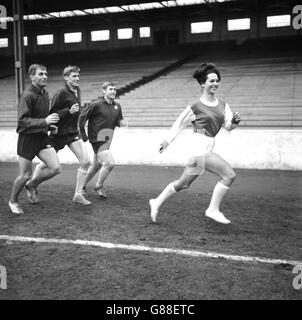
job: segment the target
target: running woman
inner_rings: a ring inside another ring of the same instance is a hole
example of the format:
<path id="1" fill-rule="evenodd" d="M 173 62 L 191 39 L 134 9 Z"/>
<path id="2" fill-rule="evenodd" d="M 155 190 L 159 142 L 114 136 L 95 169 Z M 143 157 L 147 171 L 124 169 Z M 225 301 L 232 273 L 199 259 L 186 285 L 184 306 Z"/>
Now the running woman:
<path id="1" fill-rule="evenodd" d="M 206 170 L 215 174 L 220 177 L 220 181 L 215 185 L 210 204 L 205 212 L 205 216 L 223 224 L 229 224 L 231 221 L 224 216 L 220 209 L 220 205 L 235 179 L 236 175 L 232 167 L 220 156 L 213 152 L 215 141 L 215 137 L 218 133 L 223 125 L 229 131 L 237 127 L 241 119 L 238 112 L 233 113 L 227 103 L 215 96 L 221 79 L 220 72 L 214 64 L 210 63 L 201 63 L 193 73 L 193 78 L 195 78 L 201 87 L 201 95 L 199 100 L 187 106 L 177 119 L 171 128 L 167 137 L 160 145 L 159 152 L 162 153 L 183 129 L 191 122 L 193 126 L 192 138 L 192 149 L 188 157 L 188 161 L 181 177 L 177 180 L 172 182 L 161 192 L 157 198 L 149 200 L 151 218 L 152 222 L 156 222 L 160 207 L 166 200 L 179 191 L 189 188 L 193 181 Z"/>

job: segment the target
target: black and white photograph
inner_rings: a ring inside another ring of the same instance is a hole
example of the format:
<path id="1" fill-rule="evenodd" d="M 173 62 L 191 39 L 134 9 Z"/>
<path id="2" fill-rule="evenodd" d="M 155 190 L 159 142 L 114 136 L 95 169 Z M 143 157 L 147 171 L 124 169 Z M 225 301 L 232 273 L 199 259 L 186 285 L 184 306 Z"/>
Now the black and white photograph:
<path id="1" fill-rule="evenodd" d="M 104 303 L 97 314 L 109 319 L 161 317 L 189 319 L 201 319 L 202 309 L 201 300 L 302 300 L 302 2 L 297 0 L 110 0 L 63 1 L 59 0 L 0 0 L 0 300 L 96 300 Z"/>

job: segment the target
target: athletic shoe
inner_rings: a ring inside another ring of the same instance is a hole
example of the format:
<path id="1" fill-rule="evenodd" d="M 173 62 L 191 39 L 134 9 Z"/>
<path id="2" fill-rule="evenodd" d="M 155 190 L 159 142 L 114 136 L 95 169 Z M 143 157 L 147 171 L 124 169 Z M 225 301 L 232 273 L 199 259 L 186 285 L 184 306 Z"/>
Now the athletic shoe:
<path id="1" fill-rule="evenodd" d="M 9 203 L 8 204 L 10 209 L 12 213 L 16 215 L 20 215 L 24 214 L 24 212 L 18 203 L 16 203 L 9 201 Z"/>
<path id="2" fill-rule="evenodd" d="M 88 195 L 87 192 L 86 187 L 83 187 L 82 192 L 81 192 L 84 197 L 86 197 Z"/>
<path id="3" fill-rule="evenodd" d="M 156 223 L 156 219 L 158 214 L 158 208 L 155 203 L 155 199 L 151 199 L 149 200 L 150 210 L 150 216 L 153 223 Z"/>
<path id="4" fill-rule="evenodd" d="M 83 205 L 88 206 L 92 204 L 92 202 L 91 202 L 84 198 L 86 197 L 82 196 L 84 195 L 80 193 L 76 193 L 73 198 L 73 202 L 79 203 Z"/>
<path id="5" fill-rule="evenodd" d="M 94 189 L 97 194 L 100 198 L 107 198 L 107 195 L 103 187 L 103 186 L 101 187 L 95 187 Z"/>
<path id="6" fill-rule="evenodd" d="M 224 224 L 229 224 L 232 222 L 226 218 L 223 214 L 222 212 L 218 211 L 214 211 L 207 209 L 205 213 L 205 216 L 214 220 L 217 222 Z"/>
<path id="7" fill-rule="evenodd" d="M 28 187 L 26 184 L 25 187 L 27 194 L 28 201 L 33 204 L 38 204 L 39 202 L 39 198 L 38 194 L 37 189 L 32 187 Z"/>

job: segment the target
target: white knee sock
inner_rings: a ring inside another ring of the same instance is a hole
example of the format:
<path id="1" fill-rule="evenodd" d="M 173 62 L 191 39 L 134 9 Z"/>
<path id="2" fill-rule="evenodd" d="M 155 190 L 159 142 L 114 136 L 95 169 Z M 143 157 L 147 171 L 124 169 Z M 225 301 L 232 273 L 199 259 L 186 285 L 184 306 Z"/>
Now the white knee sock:
<path id="1" fill-rule="evenodd" d="M 208 208 L 208 210 L 219 211 L 219 208 L 222 201 L 225 195 L 230 188 L 226 186 L 219 181 L 216 185 L 213 191 L 213 192 L 210 204 Z"/>
<path id="2" fill-rule="evenodd" d="M 75 193 L 82 193 L 82 191 L 88 172 L 89 171 L 84 171 L 83 169 L 79 168 L 78 167 L 77 176 L 77 181 L 76 186 Z"/>
<path id="3" fill-rule="evenodd" d="M 111 170 L 109 170 L 102 166 L 96 185 L 96 187 L 102 187 L 105 181 L 109 174 L 110 174 Z"/>
<path id="4" fill-rule="evenodd" d="M 174 187 L 174 183 L 176 182 L 173 182 L 171 183 L 165 187 L 165 188 L 160 194 L 157 198 L 154 199 L 157 207 L 160 208 L 161 205 L 170 197 L 177 192 Z"/>

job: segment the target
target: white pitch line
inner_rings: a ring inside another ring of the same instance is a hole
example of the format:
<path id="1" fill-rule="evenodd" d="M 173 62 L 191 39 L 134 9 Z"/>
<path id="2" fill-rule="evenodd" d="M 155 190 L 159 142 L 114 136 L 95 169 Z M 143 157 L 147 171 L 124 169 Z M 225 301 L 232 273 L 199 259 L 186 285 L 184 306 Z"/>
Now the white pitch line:
<path id="1" fill-rule="evenodd" d="M 33 242 L 37 243 L 60 244 L 69 244 L 85 246 L 92 246 L 104 248 L 115 249 L 120 249 L 138 251 L 144 251 L 158 253 L 176 254 L 181 255 L 194 257 L 209 258 L 223 258 L 227 260 L 239 261 L 244 262 L 256 262 L 270 264 L 285 264 L 294 266 L 297 265 L 302 265 L 302 261 L 298 261 L 278 259 L 260 258 L 262 257 L 244 256 L 224 254 L 215 252 L 206 252 L 194 250 L 174 249 L 153 247 L 137 245 L 133 245 L 117 244 L 97 241 L 64 239 L 23 237 L 19 236 L 0 235 L 0 240 L 12 241 L 19 242 Z"/>

